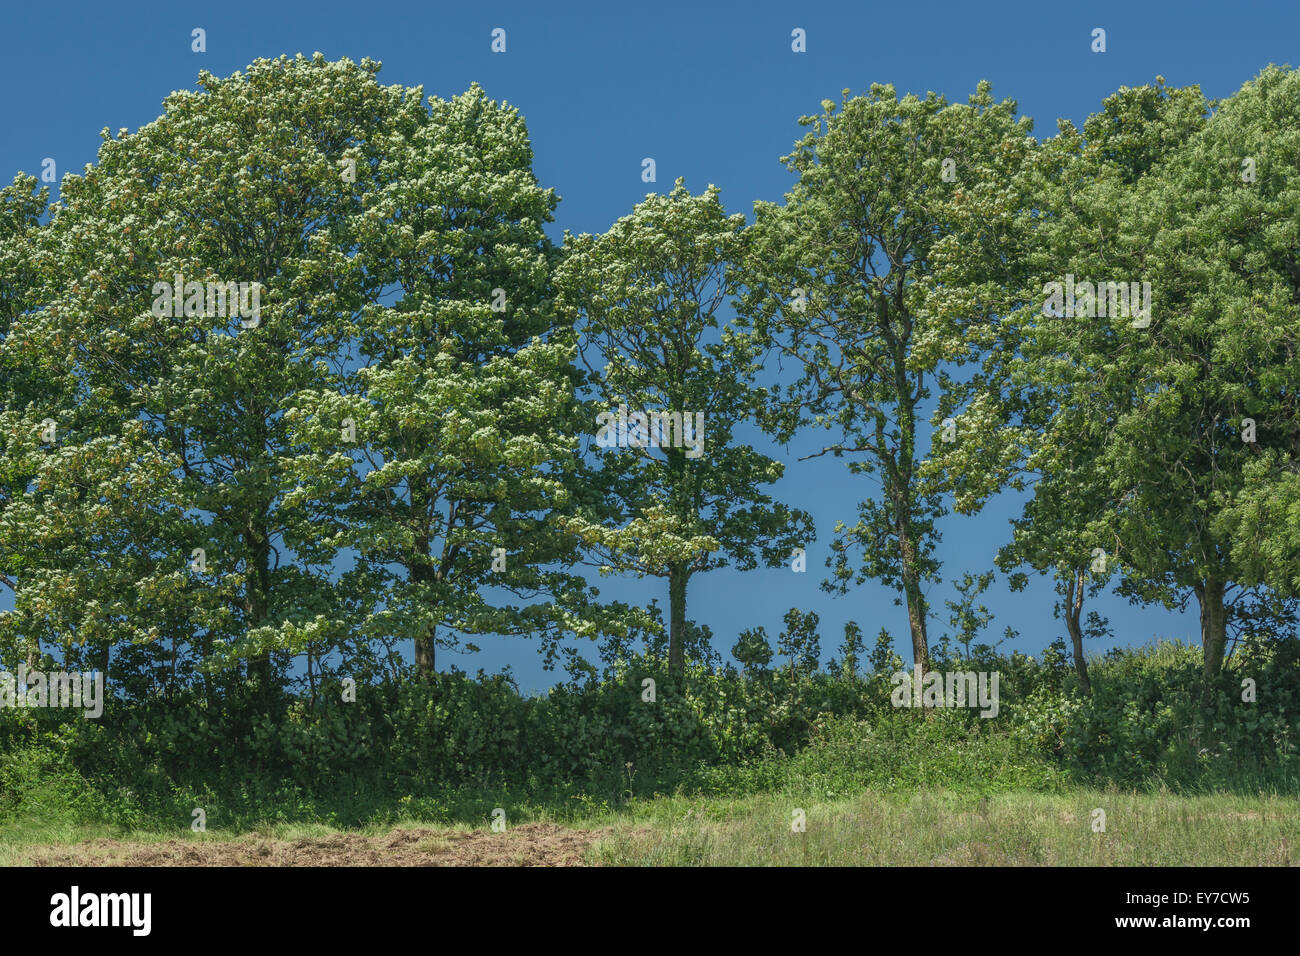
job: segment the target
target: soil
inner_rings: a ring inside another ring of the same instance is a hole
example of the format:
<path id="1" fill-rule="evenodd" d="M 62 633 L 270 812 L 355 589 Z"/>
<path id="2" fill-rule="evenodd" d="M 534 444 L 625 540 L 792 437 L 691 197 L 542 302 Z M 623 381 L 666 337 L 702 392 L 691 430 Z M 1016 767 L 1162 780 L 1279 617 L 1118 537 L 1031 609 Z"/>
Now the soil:
<path id="1" fill-rule="evenodd" d="M 110 839 L 96 839 L 71 845 L 33 848 L 27 864 L 39 866 L 425 866 L 584 866 L 587 848 L 612 830 L 575 830 L 553 824 L 531 823 L 511 827 L 504 832 L 419 829 L 395 829 L 382 836 L 342 833 L 290 840 L 249 836 L 230 841 L 196 839 L 146 843 L 121 842 Z"/>

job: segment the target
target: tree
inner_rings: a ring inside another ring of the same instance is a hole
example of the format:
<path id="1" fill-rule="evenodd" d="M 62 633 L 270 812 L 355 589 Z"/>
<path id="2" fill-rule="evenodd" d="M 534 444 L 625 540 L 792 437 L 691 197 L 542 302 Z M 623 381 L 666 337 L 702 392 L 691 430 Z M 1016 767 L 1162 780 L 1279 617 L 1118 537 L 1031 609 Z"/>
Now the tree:
<path id="1" fill-rule="evenodd" d="M 749 675 L 760 674 L 766 671 L 772 659 L 772 650 L 764 627 L 759 627 L 742 630 L 735 645 L 731 649 L 732 656 L 742 664 L 745 673 Z"/>
<path id="2" fill-rule="evenodd" d="M 1029 120 L 1016 121 L 1014 102 L 995 103 L 985 82 L 965 105 L 950 105 L 939 96 L 898 98 L 892 86 L 873 85 L 868 95 L 823 102 L 824 114 L 800 120 L 811 130 L 782 162 L 800 177 L 783 206 L 758 202 L 745 262 L 743 315 L 762 339 L 802 368 L 802 378 L 784 392 L 785 406 L 764 423 L 783 442 L 807 425 L 838 431 L 839 440 L 819 453 L 850 457 L 850 471 L 879 478 L 880 495 L 860 502 L 856 525 L 837 525 L 832 578 L 822 586 L 838 593 L 872 578 L 899 589 L 907 609 L 914 662 L 925 668 L 929 656 L 924 583 L 937 577 L 937 521 L 944 512 L 940 489 L 925 482 L 918 466 L 924 452 L 918 431 L 933 383 L 945 384 L 948 364 L 971 360 L 978 350 L 978 336 L 953 348 L 954 337 L 940 338 L 936 312 L 926 303 L 926 282 L 932 250 L 969 197 L 999 192 L 1025 152 Z"/>
<path id="3" fill-rule="evenodd" d="M 947 391 L 940 404 L 945 413 L 960 416 L 959 441 L 936 445 L 925 470 L 953 492 L 957 511 L 972 514 L 1002 488 L 1034 491 L 1013 527 L 1012 541 L 999 551 L 997 562 L 1007 572 L 1024 566 L 1053 574 L 1060 599 L 1056 609 L 1070 634 L 1081 691 L 1091 692 L 1082 645 L 1085 633 L 1103 633 L 1104 621 L 1082 617 L 1086 593 L 1097 593 L 1119 562 L 1109 521 L 1117 502 L 1101 460 L 1110 429 L 1109 409 L 1086 372 L 1053 345 L 1079 335 L 1119 333 L 1095 325 L 1045 304 L 1044 287 L 1069 275 L 1093 282 L 1114 272 L 1113 238 L 1121 201 L 1167 148 L 1195 130 L 1204 108 L 1198 91 L 1155 88 L 1123 91 L 1105 101 L 1101 112 L 1087 119 L 1083 135 L 1070 122 L 1060 122 L 1058 135 L 1032 150 L 1001 200 L 963 204 L 954 230 L 937 245 L 930 300 L 939 313 L 959 319 L 945 334 L 964 346 L 966 317 L 976 314 L 993 333 L 978 373 Z M 1012 589 L 1024 587 L 1024 574 L 1012 574 Z"/>
<path id="4" fill-rule="evenodd" d="M 800 672 L 809 674 L 816 671 L 820 660 L 820 639 L 818 635 L 819 617 L 815 612 L 803 612 L 796 608 L 790 608 L 784 616 L 785 629 L 777 636 L 778 652 L 789 658 L 791 679 Z"/>
<path id="5" fill-rule="evenodd" d="M 80 574 L 121 592 L 98 629 L 104 641 L 146 642 L 178 626 L 203 663 L 238 669 L 245 662 L 260 706 L 275 707 L 285 658 L 302 653 L 306 623 L 333 600 L 328 568 L 298 559 L 292 548 L 316 534 L 282 506 L 295 481 L 285 470 L 295 451 L 284 412 L 291 396 L 335 382 L 347 318 L 380 293 L 379 285 L 343 281 L 364 272 L 350 257 L 357 245 L 363 194 L 377 186 L 392 142 L 420 122 L 419 92 L 378 86 L 378 63 L 329 62 L 317 57 L 261 61 L 225 80 L 201 72 L 198 90 L 170 95 L 163 116 L 134 133 L 105 134 L 97 165 L 65 179 L 49 232 L 52 266 L 64 284 L 32 325 L 77 381 L 81 413 L 97 420 L 69 431 L 65 453 L 100 471 L 83 502 L 106 531 L 87 541 L 98 549 L 130 541 L 123 555 L 79 567 Z M 43 599 L 75 610 L 87 592 L 49 587 Z"/>
<path id="6" fill-rule="evenodd" d="M 849 621 L 844 624 L 844 639 L 839 651 L 842 656 L 842 672 L 849 677 L 856 677 L 864 646 L 864 639 L 860 626 L 855 622 Z"/>
<path id="7" fill-rule="evenodd" d="M 119 408 L 100 390 L 88 388 L 66 356 L 71 338 L 51 304 L 82 293 L 84 280 L 66 271 L 54 224 L 40 224 L 49 194 L 35 190 L 35 179 L 21 176 L 0 194 L 0 263 L 5 279 L 0 297 L 0 571 L 0 582 L 12 591 L 14 608 L 0 620 L 5 647 L 35 669 L 45 648 L 59 652 L 65 669 L 92 665 L 107 676 L 111 645 L 125 639 L 151 643 L 170 636 L 174 655 L 179 634 L 191 620 L 186 603 L 166 582 L 154 536 L 159 529 L 173 530 L 182 518 L 167 469 L 145 440 L 140 422 L 121 421 Z"/>
<path id="8" fill-rule="evenodd" d="M 1221 666 L 1233 606 L 1258 606 L 1255 582 L 1230 531 L 1255 460 L 1284 461 L 1294 443 L 1294 321 L 1285 304 L 1292 292 L 1285 238 L 1268 252 L 1255 233 L 1286 236 L 1286 192 L 1262 190 L 1277 201 L 1257 204 L 1241 155 L 1265 147 L 1266 128 L 1291 107 L 1281 72 L 1273 72 L 1226 102 L 1210 117 L 1200 90 L 1154 86 L 1120 90 L 1085 124 L 1082 137 L 1067 123 L 1030 171 L 1032 203 L 1021 201 L 996 255 L 982 249 L 959 268 L 967 272 L 989 262 L 1005 283 L 1006 298 L 988 301 L 1011 319 L 1002 325 L 1006 377 L 990 376 L 970 407 L 983 439 L 951 451 L 946 466 L 968 503 L 977 500 L 1021 465 L 1041 475 L 1014 547 L 1034 567 L 1057 566 L 1076 644 L 1087 548 L 1099 548 L 1122 569 L 1119 591 L 1134 600 L 1180 607 L 1194 594 L 1200 606 L 1204 666 L 1203 703 L 1207 703 Z M 1243 441 L 1251 415 L 1272 423 L 1263 440 Z M 945 252 L 951 264 L 964 258 L 955 240 Z M 984 232 L 997 232 L 995 217 L 987 217 Z"/>
<path id="9" fill-rule="evenodd" d="M 564 570 L 575 561 L 574 541 L 558 527 L 558 514 L 569 507 L 577 412 L 572 329 L 557 320 L 551 305 L 555 250 L 543 231 L 558 200 L 535 180 L 526 127 L 517 110 L 491 100 L 476 86 L 449 101 L 431 98 L 431 116 L 386 154 L 391 178 L 364 199 L 356 281 L 395 291 L 396 301 L 369 303 L 345 328 L 359 359 L 326 389 L 300 391 L 287 414 L 293 439 L 311 449 L 293 460 L 290 470 L 298 485 L 290 500 L 305 515 L 303 527 L 331 529 L 328 536 L 300 546 L 317 548 L 328 562 L 350 548 L 358 558 L 339 589 L 355 597 L 358 610 L 341 609 L 331 628 L 350 621 L 367 637 L 392 636 L 413 641 L 417 674 L 427 678 L 435 669 L 435 646 L 455 647 L 456 634 L 548 634 L 552 642 L 568 630 L 594 636 L 583 579 Z M 538 601 L 522 607 L 497 598 L 506 594 Z"/>
<path id="10" fill-rule="evenodd" d="M 0 457 L 0 521 L 7 509 L 27 492 L 36 469 L 28 457 L 18 453 L 24 438 L 33 445 L 38 430 L 20 422 L 31 404 L 49 391 L 49 382 L 39 375 L 40 366 L 20 360 L 13 338 L 17 325 L 40 304 L 47 282 L 42 278 L 39 256 L 41 220 L 48 207 L 49 188 L 38 188 L 36 178 L 18 173 L 11 184 L 0 189 L 0 424 L 0 441 L 5 451 Z M 0 587 L 16 593 L 18 573 L 16 556 L 4 546 L 5 538 L 0 536 Z"/>
<path id="11" fill-rule="evenodd" d="M 30 492 L 46 454 L 40 446 L 43 421 L 51 420 L 49 415 L 68 405 L 69 384 L 38 360 L 37 350 L 22 347 L 20 324 L 41 304 L 53 277 L 43 274 L 39 250 L 42 244 L 41 219 L 48 209 L 49 189 L 37 187 L 37 178 L 18 173 L 11 184 L 0 190 L 0 450 L 0 530 L 13 527 L 14 510 Z M 0 535 L 0 586 L 17 596 L 24 565 L 10 533 Z M 40 651 L 39 634 L 17 639 L 24 644 L 27 664 L 33 667 Z M 18 617 L 12 613 L 4 616 L 10 631 Z"/>
<path id="12" fill-rule="evenodd" d="M 969 660 L 972 650 L 972 643 L 979 634 L 992 621 L 992 614 L 986 606 L 976 603 L 994 579 L 994 573 L 990 571 L 974 575 L 968 572 L 964 573 L 961 580 L 956 582 L 957 600 L 947 599 L 945 603 L 950 613 L 949 624 L 953 629 L 953 634 L 944 633 L 941 643 L 944 658 L 950 659 L 950 646 L 954 638 L 961 643 L 965 658 Z"/>
<path id="13" fill-rule="evenodd" d="M 1200 131 L 1141 182 L 1126 225 L 1141 268 L 1161 295 L 1156 319 L 1130 350 L 1111 358 L 1104 371 L 1109 382 L 1126 382 L 1134 397 L 1105 459 L 1115 488 L 1122 488 L 1130 504 L 1118 513 L 1120 540 L 1149 579 L 1134 591 L 1144 597 L 1190 588 L 1199 602 L 1204 656 L 1204 705 L 1220 673 L 1234 604 L 1253 603 L 1259 583 L 1285 583 L 1262 568 L 1248 542 L 1233 537 L 1247 530 L 1240 519 L 1259 500 L 1259 491 L 1287 488 L 1300 465 L 1300 316 L 1300 272 L 1296 252 L 1298 200 L 1288 183 L 1300 172 L 1293 132 L 1277 142 L 1279 130 L 1291 130 L 1300 116 L 1300 74 L 1271 67 L 1221 104 Z M 1284 529 L 1271 543 L 1287 539 Z"/>
<path id="14" fill-rule="evenodd" d="M 584 540 L 604 573 L 619 570 L 668 579 L 669 591 L 669 671 L 678 678 L 684 673 L 688 583 L 694 575 L 732 564 L 742 569 L 779 565 L 813 536 L 811 519 L 759 490 L 781 478 L 783 465 L 735 439 L 735 429 L 767 401 L 767 392 L 754 384 L 759 349 L 753 338 L 721 323 L 718 313 L 736 289 L 730 266 L 739 251 L 744 216 L 726 216 L 715 186 L 693 197 L 679 180 L 667 196 L 651 194 L 601 236 L 566 234 L 565 259 L 557 271 L 558 298 L 582 333 L 581 358 L 591 377 L 598 446 L 605 450 L 595 480 L 608 504 L 608 510 L 589 505 L 564 526 Z"/>
<path id="15" fill-rule="evenodd" d="M 1240 483 L 1221 514 L 1219 530 L 1231 543 L 1231 559 L 1242 584 L 1266 586 L 1283 599 L 1300 596 L 1300 403 L 1300 349 L 1295 304 L 1300 295 L 1300 258 L 1297 254 L 1297 197 L 1291 186 L 1297 175 L 1295 116 L 1300 115 L 1300 74 L 1270 66 L 1220 108 L 1196 149 L 1179 168 L 1172 188 L 1189 187 L 1184 208 L 1197 200 L 1208 204 L 1199 219 L 1217 228 L 1215 252 L 1222 275 L 1221 298 L 1244 327 L 1234 324 L 1220 354 L 1235 369 L 1237 381 L 1223 408 L 1239 438 L 1250 429 L 1241 419 L 1254 418 L 1254 442 L 1244 443 Z M 1194 163 L 1211 159 L 1217 176 L 1198 175 Z"/>

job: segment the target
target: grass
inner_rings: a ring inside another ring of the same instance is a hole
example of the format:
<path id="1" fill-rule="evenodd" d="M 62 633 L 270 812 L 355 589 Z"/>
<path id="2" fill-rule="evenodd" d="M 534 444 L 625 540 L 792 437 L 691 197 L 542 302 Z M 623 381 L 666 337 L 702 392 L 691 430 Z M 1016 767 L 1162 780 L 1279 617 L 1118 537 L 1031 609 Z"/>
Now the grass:
<path id="1" fill-rule="evenodd" d="M 1067 866 L 1300 865 L 1300 799 L 1276 797 L 1206 796 L 1194 797 L 1081 790 L 1060 794 L 997 793 L 985 796 L 926 790 L 911 792 L 867 792 L 856 797 L 820 801 L 768 795 L 717 803 L 683 799 L 655 801 L 633 814 L 651 825 L 649 834 L 625 826 L 593 848 L 592 862 L 610 865 L 727 866 L 787 866 L 998 865 Z M 1105 810 L 1105 832 L 1093 832 L 1093 810 Z M 792 831 L 794 810 L 804 810 L 805 832 Z"/>
<path id="2" fill-rule="evenodd" d="M 995 793 L 984 795 L 938 790 L 869 791 L 850 798 L 821 799 L 792 793 L 723 798 L 672 796 L 630 802 L 623 810 L 562 821 L 576 831 L 607 830 L 586 852 L 587 862 L 602 865 L 669 866 L 892 866 L 896 865 L 1135 866 L 1149 867 L 1195 865 L 1250 866 L 1300 865 L 1300 799 L 1276 796 L 1142 794 L 1078 789 L 1063 793 Z M 0 865 L 23 865 L 37 848 L 108 838 L 139 846 L 177 840 L 202 843 L 320 840 L 339 834 L 382 839 L 393 827 L 373 826 L 344 830 L 322 825 L 278 824 L 246 832 L 216 829 L 199 835 L 188 831 L 132 831 L 90 824 L 47 824 L 27 818 L 0 825 Z M 417 846 L 433 855 L 449 849 L 452 835 L 467 833 L 468 826 L 434 827 L 419 821 L 402 821 L 396 827 L 431 830 Z M 555 821 L 543 813 L 515 814 L 510 825 Z M 1094 810 L 1105 810 L 1105 832 L 1093 832 Z M 805 831 L 792 830 L 795 810 L 803 810 Z"/>

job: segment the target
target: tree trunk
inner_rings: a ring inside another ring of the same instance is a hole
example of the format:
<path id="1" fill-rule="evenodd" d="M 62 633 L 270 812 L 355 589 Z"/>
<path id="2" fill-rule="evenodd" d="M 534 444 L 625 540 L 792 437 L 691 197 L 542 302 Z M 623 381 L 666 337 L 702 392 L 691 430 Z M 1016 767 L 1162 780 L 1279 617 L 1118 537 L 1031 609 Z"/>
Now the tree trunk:
<path id="1" fill-rule="evenodd" d="M 1221 672 L 1226 640 L 1226 610 L 1224 602 L 1225 582 L 1210 579 L 1195 587 L 1200 607 L 1200 619 L 1204 666 L 1203 670 L 1202 709 L 1209 707 L 1214 686 Z"/>
<path id="2" fill-rule="evenodd" d="M 210 713 L 216 702 L 216 690 L 212 676 L 208 669 L 200 667 L 199 671 L 202 677 L 204 698 Z M 200 661 L 211 661 L 211 634 L 205 630 L 196 636 L 199 648 Z"/>
<path id="3" fill-rule="evenodd" d="M 908 614 L 909 626 L 912 644 L 914 665 L 920 665 L 922 676 L 929 670 L 928 641 L 925 602 L 921 591 L 920 576 L 917 567 L 917 557 L 915 545 L 908 530 L 910 523 L 910 511 L 902 514 L 900 509 L 898 528 L 903 585 Z"/>
<path id="4" fill-rule="evenodd" d="M 686 617 L 686 594 L 688 578 L 688 572 L 684 563 L 670 566 L 669 580 L 670 594 L 669 671 L 674 678 L 684 677 L 684 644 Z"/>
<path id="5" fill-rule="evenodd" d="M 921 585 L 920 554 L 912 523 L 916 490 L 913 485 L 916 442 L 916 396 L 907 369 L 907 356 L 912 327 L 912 318 L 903 299 L 901 276 L 894 289 L 894 303 L 899 321 L 897 328 L 890 319 L 888 303 L 880 302 L 879 326 L 892 353 L 893 389 L 898 405 L 899 444 L 893 456 L 883 455 L 887 492 L 894 510 L 895 531 L 898 538 L 902 582 L 907 608 L 914 663 L 923 675 L 929 670 L 927 611 Z M 883 447 L 885 443 L 881 425 L 877 423 L 877 437 Z"/>
<path id="6" fill-rule="evenodd" d="M 316 705 L 316 685 L 313 667 L 313 655 L 311 646 L 309 642 L 306 653 L 307 655 L 307 672 L 309 680 L 311 697 L 310 702 L 310 708 L 315 711 Z"/>
<path id="7" fill-rule="evenodd" d="M 1068 573 L 1065 618 L 1072 645 L 1074 667 L 1079 680 L 1081 692 L 1086 696 L 1091 696 L 1092 692 L 1086 662 L 1084 657 L 1081 625 L 1080 621 L 1086 584 L 1086 569 L 1075 569 Z"/>
<path id="8" fill-rule="evenodd" d="M 421 680 L 428 680 L 435 671 L 435 653 L 436 627 L 430 627 L 429 631 L 424 635 L 415 639 L 415 660 L 417 677 Z"/>
<path id="9" fill-rule="evenodd" d="M 269 616 L 270 564 L 270 543 L 263 528 L 259 529 L 250 525 L 245 533 L 245 545 L 248 550 L 252 572 L 247 583 L 245 602 L 248 628 L 256 627 L 266 622 Z M 266 711 L 270 713 L 272 701 L 272 664 L 269 650 L 256 653 L 249 661 L 249 674 L 254 684 L 256 698 Z"/>
<path id="10" fill-rule="evenodd" d="M 431 624 L 426 633 L 415 638 L 414 654 L 417 680 L 428 681 L 435 672 L 436 624 Z M 412 581 L 417 584 L 432 584 L 437 579 L 434 570 L 428 562 L 430 540 L 426 532 L 416 535 L 409 571 Z M 416 497 L 413 491 L 413 500 L 423 502 L 423 496 Z"/>
<path id="11" fill-rule="evenodd" d="M 434 585 L 437 581 L 437 571 L 431 562 L 430 549 L 433 539 L 431 524 L 431 494 L 425 477 L 411 479 L 410 488 L 411 514 L 418 520 L 407 565 L 411 581 L 417 585 Z M 416 636 L 414 640 L 414 652 L 416 679 L 423 682 L 431 681 L 435 671 L 436 634 L 437 626 L 436 620 L 423 635 Z M 450 534 L 450 525 L 446 530 Z"/>

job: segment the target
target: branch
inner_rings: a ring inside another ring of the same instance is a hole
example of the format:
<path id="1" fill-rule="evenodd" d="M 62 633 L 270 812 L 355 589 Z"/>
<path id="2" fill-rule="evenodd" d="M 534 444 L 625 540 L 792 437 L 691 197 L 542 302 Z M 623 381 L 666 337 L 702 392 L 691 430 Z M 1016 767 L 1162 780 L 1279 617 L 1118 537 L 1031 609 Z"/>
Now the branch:
<path id="1" fill-rule="evenodd" d="M 803 461 L 822 456 L 830 452 L 876 452 L 875 446 L 846 447 L 841 445 L 825 446 L 821 451 L 800 457 L 798 460 Z"/>

